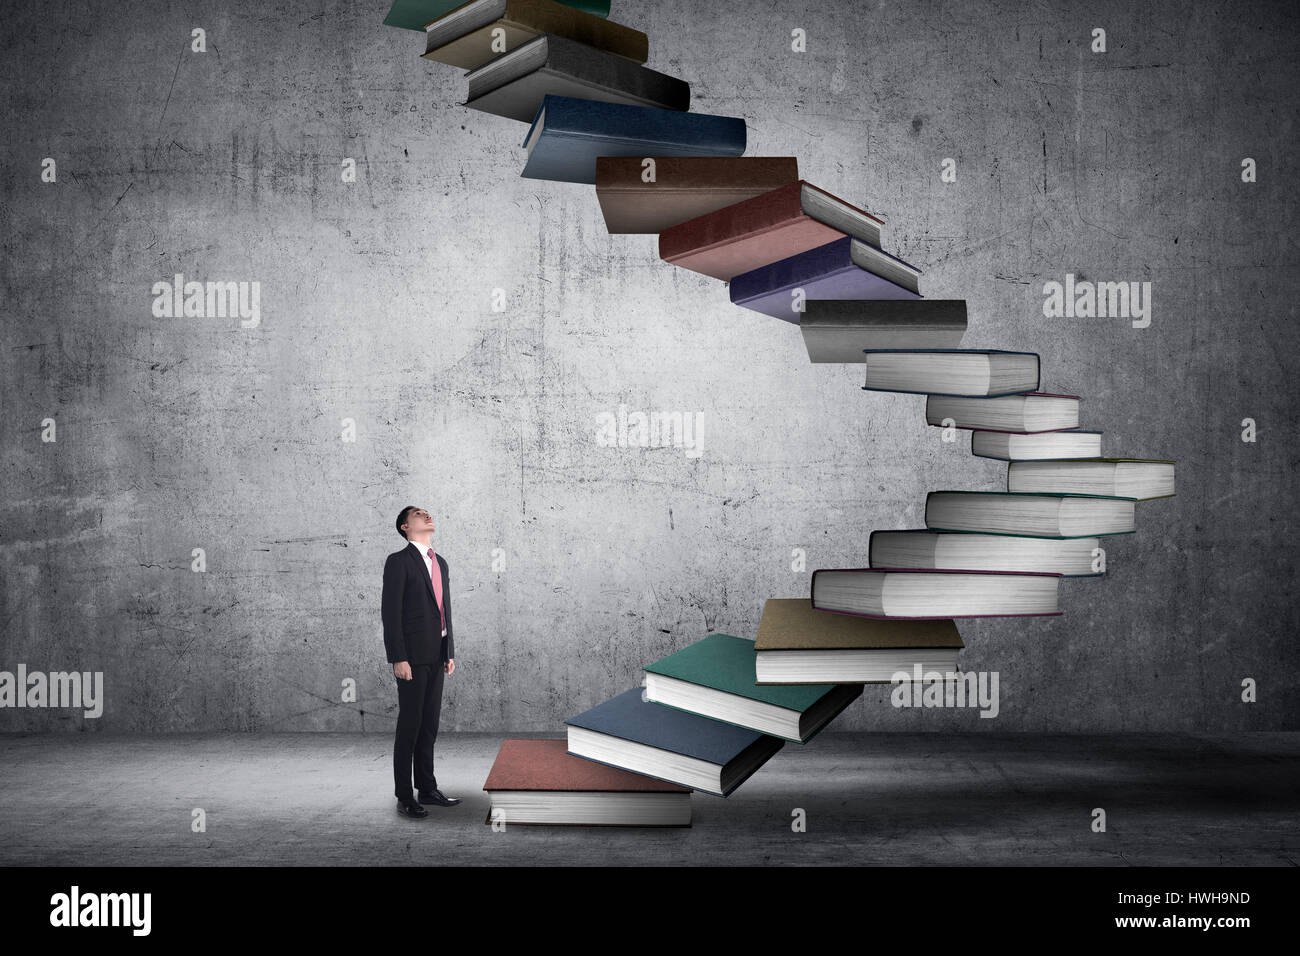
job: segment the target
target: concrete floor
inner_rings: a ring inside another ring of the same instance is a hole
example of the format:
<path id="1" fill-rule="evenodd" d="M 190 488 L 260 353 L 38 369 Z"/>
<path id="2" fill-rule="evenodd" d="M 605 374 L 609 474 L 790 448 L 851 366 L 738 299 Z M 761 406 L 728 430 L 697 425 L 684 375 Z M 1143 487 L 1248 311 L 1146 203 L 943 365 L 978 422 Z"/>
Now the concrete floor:
<path id="1" fill-rule="evenodd" d="M 718 864 L 1296 865 L 1300 858 L 1300 734 L 1053 736 L 1046 735 L 825 734 L 803 747 L 790 744 L 727 800 L 695 794 L 693 827 L 669 830 L 514 827 L 500 834 L 484 824 L 489 802 L 481 788 L 503 735 L 443 734 L 438 742 L 438 777 L 442 790 L 465 801 L 453 809 L 432 808 L 423 822 L 397 816 L 391 795 L 391 744 L 388 736 L 316 733 L 285 735 L 10 735 L 0 736 L 0 865 L 339 865 Z M 795 806 L 807 810 L 807 833 L 792 833 L 789 824 Z M 1091 811 L 1100 806 L 1107 812 L 1107 833 L 1090 831 Z M 191 833 L 191 811 L 206 811 L 206 833 Z"/>

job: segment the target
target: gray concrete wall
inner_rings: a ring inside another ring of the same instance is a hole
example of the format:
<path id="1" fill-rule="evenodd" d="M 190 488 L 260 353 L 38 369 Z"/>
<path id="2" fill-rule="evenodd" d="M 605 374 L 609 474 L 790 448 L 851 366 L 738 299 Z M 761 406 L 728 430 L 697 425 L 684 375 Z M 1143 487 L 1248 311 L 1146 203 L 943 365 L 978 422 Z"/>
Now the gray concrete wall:
<path id="1" fill-rule="evenodd" d="M 654 236 L 607 236 L 591 187 L 519 179 L 523 125 L 466 110 L 460 72 L 419 58 L 421 35 L 380 26 L 387 4 L 131 2 L 9 9 L 3 42 L 2 277 L 0 669 L 103 671 L 107 702 L 98 720 L 74 710 L 0 709 L 0 730 L 171 731 L 220 730 L 391 731 L 396 702 L 379 626 L 380 572 L 400 506 L 422 504 L 436 516 L 435 546 L 451 563 L 458 671 L 447 683 L 442 726 L 464 731 L 562 730 L 562 720 L 640 681 L 640 667 L 715 630 L 753 637 L 765 598 L 806 596 L 812 568 L 863 566 L 872 529 L 918 527 L 927 490 L 1000 490 L 1006 471 L 924 426 L 922 397 L 863 393 L 859 369 L 808 365 L 797 328 L 730 305 L 723 284 L 658 261 Z M 1000 673 L 1001 714 L 890 708 L 887 688 L 871 688 L 835 725 L 842 730 L 1217 730 L 1298 728 L 1294 436 L 1297 267 L 1294 185 L 1297 11 L 1280 4 L 628 2 L 615 0 L 614 17 L 651 35 L 651 66 L 693 83 L 693 110 L 746 117 L 752 155 L 798 155 L 805 178 L 887 219 L 886 248 L 921 267 L 926 295 L 969 300 L 968 346 L 1039 351 L 1045 389 L 1084 395 L 1084 426 L 1105 430 L 1104 454 L 1178 459 L 1178 498 L 1140 505 L 1138 534 L 1111 540 L 1106 579 L 1064 582 L 1061 618 L 963 622 L 963 668 Z M 235 318 L 155 318 L 152 285 L 173 276 L 261 283 L 261 324 L 245 330 Z M 1153 282 L 1153 320 L 1044 318 L 1042 285 L 1065 277 Z M 596 416 L 629 408 L 705 413 L 704 452 L 599 447 Z M 791 28 L 808 30 L 808 53 L 789 52 Z M 1108 53 L 1089 52 L 1092 28 L 1107 29 Z M 1244 677 L 1259 681 L 1258 703 L 1239 702 Z M 1242 157 L 1258 161 L 1258 182 L 1241 183 Z M 1258 421 L 1258 442 L 1240 441 L 1243 417 Z M 957 183 L 940 182 L 942 159 L 957 160 Z M 357 680 L 358 702 L 338 702 L 346 678 Z M 43 158 L 57 160 L 57 183 L 40 181 Z M 192 28 L 206 30 L 207 53 L 190 51 Z M 356 159 L 357 182 L 341 182 L 343 158 Z M 791 571 L 793 548 L 807 549 L 807 571 Z M 207 572 L 191 571 L 192 548 L 205 549 Z M 41 442 L 44 418 L 57 421 L 57 442 Z M 356 421 L 356 442 L 340 441 L 343 418 Z M 506 290 L 507 311 L 492 312 L 492 289 Z"/>

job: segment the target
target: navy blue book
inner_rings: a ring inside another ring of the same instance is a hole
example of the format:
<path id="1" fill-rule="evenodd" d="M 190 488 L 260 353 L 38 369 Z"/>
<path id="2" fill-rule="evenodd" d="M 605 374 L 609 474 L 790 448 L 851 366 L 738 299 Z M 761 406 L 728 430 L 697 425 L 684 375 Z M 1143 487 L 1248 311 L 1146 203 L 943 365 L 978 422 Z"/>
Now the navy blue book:
<path id="1" fill-rule="evenodd" d="M 746 122 L 739 118 L 565 97 L 548 94 L 542 100 L 523 145 L 529 151 L 522 177 L 567 182 L 594 184 L 597 156 L 673 157 L 684 156 L 741 156 L 746 146 Z"/>
<path id="2" fill-rule="evenodd" d="M 724 797 L 730 794 L 783 746 L 784 741 L 769 735 L 645 700 L 642 688 L 634 688 L 564 722 L 568 729 L 568 754 Z"/>
<path id="3" fill-rule="evenodd" d="M 846 237 L 735 276 L 730 281 L 730 296 L 732 303 L 797 324 L 801 315 L 794 307 L 793 290 L 802 288 L 807 300 L 890 300 L 919 298 L 919 270 L 900 259 L 856 239 Z"/>

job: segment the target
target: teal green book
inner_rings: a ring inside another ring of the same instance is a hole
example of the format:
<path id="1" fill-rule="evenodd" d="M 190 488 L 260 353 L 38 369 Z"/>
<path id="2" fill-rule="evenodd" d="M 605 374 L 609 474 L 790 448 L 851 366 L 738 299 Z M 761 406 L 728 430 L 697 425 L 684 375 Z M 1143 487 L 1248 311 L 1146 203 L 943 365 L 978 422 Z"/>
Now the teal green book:
<path id="1" fill-rule="evenodd" d="M 862 693 L 862 685 L 809 684 L 793 685 L 756 684 L 755 642 L 725 634 L 713 634 L 644 668 L 646 674 L 645 691 L 646 700 L 792 741 L 806 743 Z"/>
<path id="2" fill-rule="evenodd" d="M 425 25 L 469 1 L 470 0 L 395 0 L 383 23 L 389 26 L 424 32 Z M 565 5 L 601 17 L 607 17 L 610 11 L 610 0 L 555 0 Z"/>

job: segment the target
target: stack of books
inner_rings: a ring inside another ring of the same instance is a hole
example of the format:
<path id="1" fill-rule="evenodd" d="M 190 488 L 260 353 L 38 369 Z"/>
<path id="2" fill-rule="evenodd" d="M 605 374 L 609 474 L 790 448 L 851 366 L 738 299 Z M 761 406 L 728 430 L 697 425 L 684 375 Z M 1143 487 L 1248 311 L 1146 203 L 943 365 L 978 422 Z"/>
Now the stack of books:
<path id="1" fill-rule="evenodd" d="M 801 177 L 797 157 L 745 157 L 747 129 L 743 118 L 690 112 L 690 84 L 646 66 L 650 50 L 646 35 L 610 20 L 608 0 L 395 0 L 386 24 L 425 32 L 425 58 L 466 71 L 466 107 L 521 124 L 522 177 L 593 186 L 609 233 L 656 234 L 663 261 L 727 283 L 732 304 L 797 325 L 811 363 L 859 363 L 865 372 L 864 390 L 926 394 L 926 420 L 931 426 L 971 430 L 973 455 L 1008 461 L 1007 491 L 936 491 L 927 496 L 924 528 L 873 532 L 867 568 L 817 569 L 807 597 L 768 599 L 754 639 L 714 633 L 645 667 L 643 683 L 566 720 L 566 739 L 505 741 L 484 787 L 493 800 L 488 822 L 565 825 L 689 826 L 692 790 L 727 798 L 787 743 L 805 745 L 862 694 L 862 685 L 958 671 L 958 618 L 1058 615 L 1060 579 L 1102 575 L 1101 538 L 1135 531 L 1135 502 L 1174 495 L 1173 461 L 1101 458 L 1100 432 L 1079 429 L 1079 397 L 1042 392 L 1039 356 L 1028 352 L 962 349 L 968 313 L 965 301 L 923 298 L 919 269 L 884 248 L 884 220 Z"/>

